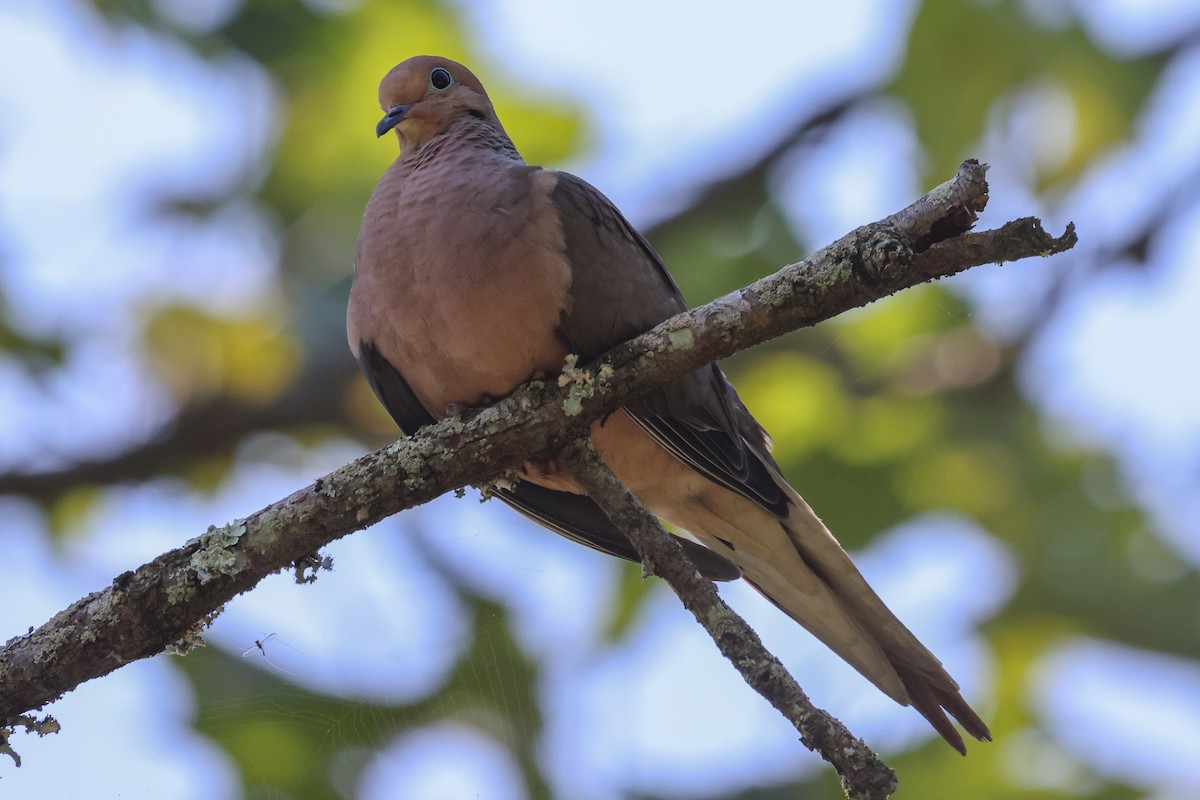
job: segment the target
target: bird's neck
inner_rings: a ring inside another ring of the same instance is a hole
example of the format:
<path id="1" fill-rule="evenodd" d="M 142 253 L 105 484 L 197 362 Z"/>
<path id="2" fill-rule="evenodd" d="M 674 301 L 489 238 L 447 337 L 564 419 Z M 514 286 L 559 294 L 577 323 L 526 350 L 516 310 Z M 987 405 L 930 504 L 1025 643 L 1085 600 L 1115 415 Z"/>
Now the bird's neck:
<path id="1" fill-rule="evenodd" d="M 441 133 L 430 138 L 416 147 L 406 148 L 402 158 L 410 162 L 413 170 L 448 159 L 457 161 L 465 158 L 492 157 L 499 160 L 522 164 L 524 161 L 502 127 L 491 121 L 466 115 L 445 128 Z"/>

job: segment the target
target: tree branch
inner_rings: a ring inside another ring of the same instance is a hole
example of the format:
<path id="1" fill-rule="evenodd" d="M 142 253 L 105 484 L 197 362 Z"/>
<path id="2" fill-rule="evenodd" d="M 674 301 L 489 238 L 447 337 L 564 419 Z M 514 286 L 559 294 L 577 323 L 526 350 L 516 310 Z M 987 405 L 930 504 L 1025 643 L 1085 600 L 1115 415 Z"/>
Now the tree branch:
<path id="1" fill-rule="evenodd" d="M 614 475 L 585 437 L 572 443 L 559 454 L 557 462 L 608 515 L 616 527 L 629 537 L 642 560 L 646 572 L 663 578 L 714 641 L 721 653 L 734 665 L 746 682 L 768 701 L 799 731 L 802 742 L 832 765 L 839 772 L 845 792 L 853 800 L 885 800 L 897 789 L 896 774 L 860 739 L 856 737 L 836 718 L 814 706 L 785 666 L 765 648 L 756 632 L 721 599 L 713 582 L 703 577 L 680 545 L 663 528 L 659 522 Z"/>
<path id="2" fill-rule="evenodd" d="M 10 639 L 0 651 L 0 720 L 6 720 L 52 701 L 79 684 L 176 645 L 184 650 L 227 602 L 271 573 L 291 568 L 333 540 L 458 487 L 488 480 L 534 455 L 552 453 L 582 434 L 590 423 L 659 384 L 729 354 L 908 287 L 983 263 L 1056 253 L 1071 248 L 1076 240 L 1072 225 L 1060 238 L 1050 237 L 1035 220 L 1018 221 L 995 231 L 962 236 L 987 200 L 986 167 L 969 160 L 952 179 L 897 214 L 854 231 L 805 260 L 713 302 L 677 316 L 608 352 L 589 370 L 573 369 L 564 386 L 534 380 L 498 403 L 434 425 L 345 466 L 254 514 L 203 534 L 116 579 L 110 585 L 79 600 L 34 631 Z"/>

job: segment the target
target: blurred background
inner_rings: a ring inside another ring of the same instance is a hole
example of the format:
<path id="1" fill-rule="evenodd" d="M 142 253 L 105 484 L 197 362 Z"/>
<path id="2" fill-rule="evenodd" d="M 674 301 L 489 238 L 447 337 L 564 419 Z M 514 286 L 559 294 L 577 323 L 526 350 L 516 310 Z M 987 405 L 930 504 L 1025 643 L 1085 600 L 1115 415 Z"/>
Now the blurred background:
<path id="1" fill-rule="evenodd" d="M 377 80 L 404 57 L 431 52 L 464 61 L 481 76 L 526 160 L 577 172 L 609 194 L 658 247 L 693 306 L 734 289 L 908 203 L 974 156 L 991 164 L 992 200 L 980 226 L 1038 213 L 1055 234 L 1074 219 L 1082 242 L 1066 256 L 972 270 L 746 352 L 723 365 L 774 439 L 785 472 L 857 558 L 879 592 L 950 668 L 997 737 L 960 758 L 911 710 L 896 706 L 743 585 L 722 587 L 818 703 L 843 720 L 899 770 L 902 798 L 1194 798 L 1200 795 L 1200 60 L 1200 6 L 1192 0 L 894 0 L 608 3 L 332 0 L 1 0 L 0 10 L 0 304 L 0 639 L 17 634 L 160 552 L 281 497 L 397 434 L 357 373 L 344 341 L 344 308 L 361 210 L 397 145 L 374 137 Z M 629 566 L 574 545 L 471 495 L 445 498 L 330 546 L 335 568 L 309 587 L 277 575 L 228 606 L 197 653 L 155 657 L 85 685 L 51 707 L 62 733 L 15 739 L 23 767 L 0 755 L 0 794 L 73 798 L 723 798 L 840 797 L 833 774 L 732 670 L 670 593 Z"/>

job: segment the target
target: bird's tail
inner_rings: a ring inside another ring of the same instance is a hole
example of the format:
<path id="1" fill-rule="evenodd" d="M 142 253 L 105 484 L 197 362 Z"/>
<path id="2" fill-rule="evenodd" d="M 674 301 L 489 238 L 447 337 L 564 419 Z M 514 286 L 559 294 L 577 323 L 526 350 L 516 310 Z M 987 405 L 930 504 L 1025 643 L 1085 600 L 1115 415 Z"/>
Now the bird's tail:
<path id="1" fill-rule="evenodd" d="M 976 739 L 990 741 L 990 731 L 962 697 L 958 685 L 928 649 L 892 613 L 865 580 L 835 538 L 799 494 L 781 481 L 789 495 L 790 514 L 782 520 L 766 514 L 755 514 L 755 533 L 742 541 L 754 545 L 738 547 L 730 555 L 754 587 L 900 704 L 914 706 L 952 747 L 965 754 L 964 741 L 946 714 L 953 716 L 966 731 Z M 767 532 L 758 528 L 773 525 L 777 530 Z"/>

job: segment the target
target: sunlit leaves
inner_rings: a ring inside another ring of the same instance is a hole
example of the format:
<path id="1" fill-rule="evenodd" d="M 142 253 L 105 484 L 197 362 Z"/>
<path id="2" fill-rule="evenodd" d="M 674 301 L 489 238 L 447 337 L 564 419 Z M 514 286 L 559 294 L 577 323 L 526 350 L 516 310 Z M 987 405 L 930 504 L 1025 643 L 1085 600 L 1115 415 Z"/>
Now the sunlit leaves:
<path id="1" fill-rule="evenodd" d="M 951 445 L 914 460 L 900 475 L 898 490 L 909 506 L 917 511 L 941 508 L 956 508 L 970 514 L 983 515 L 1006 507 L 1016 499 L 1018 465 L 1011 451 L 1001 446 L 981 443 L 970 445 Z"/>
<path id="2" fill-rule="evenodd" d="M 828 448 L 837 458 L 851 465 L 864 465 L 896 460 L 940 435 L 940 404 L 928 397 L 899 394 L 881 394 L 862 397 L 855 402 L 852 422 L 844 426 L 841 435 L 828 442 Z"/>
<path id="3" fill-rule="evenodd" d="M 813 448 L 835 440 L 850 426 L 853 415 L 852 405 L 837 372 L 819 361 L 802 354 L 788 352 L 754 359 L 750 368 L 738 375 L 738 387 L 748 405 L 774 441 L 776 450 L 794 458 Z"/>
<path id="4" fill-rule="evenodd" d="M 158 373 L 181 401 L 222 393 L 246 404 L 265 404 L 276 398 L 289 387 L 300 367 L 302 354 L 297 345 L 285 334 L 281 321 L 271 316 L 216 317 L 186 306 L 170 306 L 155 312 L 145 327 L 146 347 Z"/>
<path id="5" fill-rule="evenodd" d="M 967 312 L 961 300 L 936 287 L 920 287 L 838 317 L 830 323 L 837 348 L 852 359 L 856 369 L 870 375 L 883 376 L 901 371 L 926 348 L 934 344 L 933 335 L 963 326 L 967 321 Z"/>
<path id="6" fill-rule="evenodd" d="M 1038 23 L 1016 2 L 981 2 L 977 0 L 950 0 L 922 3 L 914 24 L 905 61 L 892 88 L 913 111 L 918 135 L 929 156 L 926 176 L 948 175 L 982 136 L 990 116 L 1030 87 L 1049 81 L 1062 88 L 1062 101 L 1071 107 L 1060 110 L 1070 119 L 1072 138 L 1067 156 L 1038 176 L 1040 186 L 1079 176 L 1080 170 L 1100 153 L 1126 138 L 1162 65 L 1155 59 L 1121 60 L 1104 53 L 1073 24 Z M 1035 145 L 1028 141 L 1017 144 L 1027 148 Z"/>

